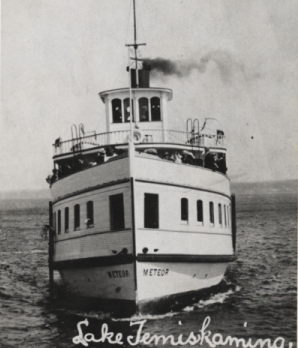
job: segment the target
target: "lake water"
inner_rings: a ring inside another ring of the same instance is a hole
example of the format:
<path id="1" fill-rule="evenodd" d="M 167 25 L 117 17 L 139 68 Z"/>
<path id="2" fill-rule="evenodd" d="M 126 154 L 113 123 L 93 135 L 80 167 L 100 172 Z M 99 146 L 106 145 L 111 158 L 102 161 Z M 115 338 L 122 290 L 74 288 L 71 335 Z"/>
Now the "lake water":
<path id="1" fill-rule="evenodd" d="M 101 338 L 101 326 L 106 323 L 110 331 L 124 334 L 122 347 L 128 347 L 127 334 L 135 337 L 140 321 L 145 320 L 143 331 L 155 335 L 172 335 L 176 341 L 181 333 L 185 342 L 193 330 L 195 335 L 200 334 L 204 320 L 209 316 L 211 321 L 207 329 L 212 335 L 221 334 L 224 339 L 228 336 L 244 338 L 246 342 L 251 338 L 252 344 L 258 339 L 271 339 L 271 345 L 278 336 L 284 338 L 284 346 L 288 347 L 291 341 L 296 348 L 297 258 L 297 196 L 289 194 L 237 196 L 237 244 L 238 260 L 229 266 L 224 279 L 220 285 L 196 298 L 189 298 L 187 303 L 177 303 L 163 315 L 126 315 L 120 311 L 95 309 L 83 301 L 69 296 L 58 283 L 50 293 L 48 285 L 47 242 L 41 239 L 40 232 L 42 225 L 48 222 L 48 202 L 44 200 L 12 200 L 0 201 L 1 220 L 0 225 L 0 347 L 80 347 L 72 342 L 73 337 L 78 336 L 77 323 L 85 319 L 89 320 L 89 327 L 83 326 L 84 332 L 93 333 L 96 338 Z M 205 340 L 201 344 L 190 341 L 185 346 L 210 347 L 209 343 Z M 89 343 L 89 347 L 102 347 L 113 346 L 106 341 L 102 343 Z M 140 343 L 136 346 L 152 347 L 161 346 L 161 341 L 156 345 L 153 340 L 151 344 Z M 283 340 L 278 340 L 275 345 L 282 348 Z M 172 347 L 171 341 L 167 341 L 164 347 Z M 267 348 L 268 342 L 264 341 L 264 347 Z M 113 347 L 122 346 L 114 343 Z"/>

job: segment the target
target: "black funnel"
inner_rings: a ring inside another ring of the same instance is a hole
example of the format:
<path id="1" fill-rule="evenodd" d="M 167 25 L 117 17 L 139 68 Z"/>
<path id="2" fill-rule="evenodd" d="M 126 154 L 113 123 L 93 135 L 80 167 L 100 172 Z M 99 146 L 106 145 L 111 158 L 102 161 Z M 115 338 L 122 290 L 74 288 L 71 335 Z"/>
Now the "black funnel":
<path id="1" fill-rule="evenodd" d="M 131 87 L 134 88 L 138 88 L 136 87 L 143 88 L 149 88 L 150 86 L 150 68 L 145 68 L 141 69 L 138 69 L 138 85 L 137 87 L 136 74 L 136 69 L 130 69 L 131 73 Z"/>

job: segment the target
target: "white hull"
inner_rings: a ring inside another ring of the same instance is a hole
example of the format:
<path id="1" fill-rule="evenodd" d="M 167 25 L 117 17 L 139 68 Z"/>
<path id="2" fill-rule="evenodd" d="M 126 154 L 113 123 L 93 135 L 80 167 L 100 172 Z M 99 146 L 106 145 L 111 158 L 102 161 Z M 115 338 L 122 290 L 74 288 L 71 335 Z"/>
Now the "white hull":
<path id="1" fill-rule="evenodd" d="M 215 285 L 219 284 L 223 277 L 228 263 L 161 263 L 137 262 L 136 266 L 137 272 L 137 276 L 135 279 L 134 264 L 117 265 L 102 267 L 79 268 L 60 270 L 60 274 L 63 281 L 71 291 L 77 295 L 94 299 L 113 300 L 122 300 L 133 301 L 138 305 L 151 301 L 156 301 L 172 295 L 205 289 Z"/>
<path id="2" fill-rule="evenodd" d="M 203 263 L 198 264 L 190 263 L 138 263 L 137 268 L 138 290 L 138 302 L 140 303 L 163 298 L 170 295 L 174 295 L 191 291 L 198 291 L 219 284 L 223 277 L 226 269 L 227 264 L 221 263 L 217 264 Z"/>
<path id="3" fill-rule="evenodd" d="M 134 273 L 133 264 L 126 264 L 124 265 L 120 265 L 103 267 L 79 268 L 60 270 L 60 274 L 63 281 L 72 292 L 77 295 L 90 298 L 98 299 L 121 300 L 128 300 L 135 301 L 135 296 Z"/>

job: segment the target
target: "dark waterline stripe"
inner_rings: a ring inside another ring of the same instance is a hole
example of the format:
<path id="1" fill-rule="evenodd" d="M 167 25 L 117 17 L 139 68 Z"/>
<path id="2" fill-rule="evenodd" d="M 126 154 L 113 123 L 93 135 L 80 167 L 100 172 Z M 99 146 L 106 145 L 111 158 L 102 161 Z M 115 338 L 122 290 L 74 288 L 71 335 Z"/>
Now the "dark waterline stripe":
<path id="1" fill-rule="evenodd" d="M 197 263 L 222 263 L 235 261 L 237 258 L 236 254 L 230 255 L 195 255 L 175 254 L 137 254 L 137 261 L 144 262 L 168 262 Z"/>
<path id="2" fill-rule="evenodd" d="M 55 270 L 64 269 L 94 267 L 102 267 L 114 265 L 120 265 L 129 264 L 136 261 L 141 262 L 155 262 L 178 263 L 176 262 L 185 263 L 225 263 L 234 261 L 238 258 L 236 254 L 230 255 L 197 255 L 175 254 L 161 254 L 157 255 L 151 254 L 138 254 L 136 257 L 131 254 L 126 255 L 120 254 L 122 255 L 108 256 L 94 257 L 88 258 L 67 260 L 61 261 L 56 261 L 52 264 Z"/>

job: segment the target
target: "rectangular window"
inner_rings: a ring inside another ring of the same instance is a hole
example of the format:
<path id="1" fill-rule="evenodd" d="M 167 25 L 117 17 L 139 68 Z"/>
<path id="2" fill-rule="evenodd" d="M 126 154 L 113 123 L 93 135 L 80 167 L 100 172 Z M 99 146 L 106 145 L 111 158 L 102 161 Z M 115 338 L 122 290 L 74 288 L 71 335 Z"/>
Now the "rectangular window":
<path id="1" fill-rule="evenodd" d="M 80 205 L 76 204 L 74 207 L 74 230 L 79 230 L 80 226 Z"/>
<path id="2" fill-rule="evenodd" d="M 87 220 L 86 222 L 87 228 L 95 226 L 94 225 L 94 220 L 93 205 L 93 201 L 88 201 L 87 204 Z"/>
<path id="3" fill-rule="evenodd" d="M 224 217 L 225 227 L 227 227 L 226 213 L 226 205 L 224 205 Z"/>
<path id="4" fill-rule="evenodd" d="M 214 224 L 214 204 L 213 202 L 209 202 L 209 207 L 210 219 L 210 223 Z"/>
<path id="5" fill-rule="evenodd" d="M 222 208 L 221 204 L 218 204 L 218 213 L 219 221 L 219 225 L 222 226 Z"/>
<path id="6" fill-rule="evenodd" d="M 61 234 L 61 210 L 58 210 L 58 234 Z"/>
<path id="7" fill-rule="evenodd" d="M 198 200 L 197 203 L 197 221 L 203 224 L 203 204 L 202 200 Z"/>
<path id="8" fill-rule="evenodd" d="M 188 199 L 184 198 L 182 198 L 181 201 L 181 220 L 184 221 L 188 221 Z"/>
<path id="9" fill-rule="evenodd" d="M 64 219 L 64 232 L 67 233 L 69 232 L 69 208 L 67 207 L 65 208 Z"/>
<path id="10" fill-rule="evenodd" d="M 56 212 L 54 212 L 53 217 L 53 228 L 56 234 Z"/>
<path id="11" fill-rule="evenodd" d="M 158 194 L 153 194 L 145 193 L 144 200 L 144 227 L 147 228 L 159 228 L 159 198 Z"/>
<path id="12" fill-rule="evenodd" d="M 124 211 L 124 204 L 123 193 L 109 196 L 110 210 L 110 226 L 111 230 L 118 230 L 123 229 L 125 228 Z"/>
<path id="13" fill-rule="evenodd" d="M 132 110 L 132 120 L 134 123 L 134 108 L 133 99 L 131 99 L 131 106 L 129 103 L 129 98 L 125 98 L 127 99 L 124 99 L 124 110 L 125 122 L 130 122 L 130 107 Z"/>

